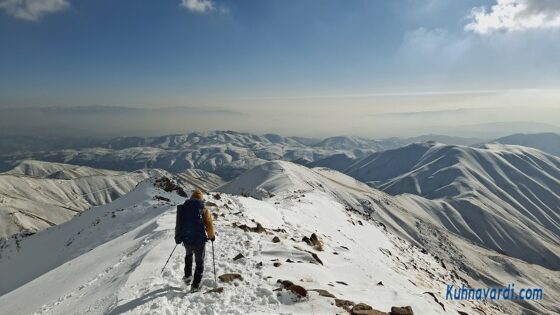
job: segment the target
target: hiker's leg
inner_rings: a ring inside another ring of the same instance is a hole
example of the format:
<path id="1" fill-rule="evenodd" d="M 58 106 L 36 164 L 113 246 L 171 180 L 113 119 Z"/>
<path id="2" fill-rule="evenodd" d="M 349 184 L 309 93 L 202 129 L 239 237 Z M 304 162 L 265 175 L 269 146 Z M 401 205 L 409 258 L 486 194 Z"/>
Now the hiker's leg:
<path id="1" fill-rule="evenodd" d="M 194 276 L 192 284 L 193 287 L 198 288 L 199 285 L 201 281 L 204 268 L 205 247 L 205 243 L 204 245 L 198 246 L 194 249 L 195 259 L 196 264 Z"/>
<path id="2" fill-rule="evenodd" d="M 186 252 L 185 259 L 184 276 L 186 277 L 190 277 L 192 274 L 193 253 L 193 249 L 191 246 L 185 245 Z"/>

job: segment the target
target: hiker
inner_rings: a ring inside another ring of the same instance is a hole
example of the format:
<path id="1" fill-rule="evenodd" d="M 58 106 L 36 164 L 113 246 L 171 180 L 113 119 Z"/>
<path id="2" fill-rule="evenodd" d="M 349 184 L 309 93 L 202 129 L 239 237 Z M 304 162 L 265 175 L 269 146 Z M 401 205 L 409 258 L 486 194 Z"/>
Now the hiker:
<path id="1" fill-rule="evenodd" d="M 207 240 L 214 242 L 215 238 L 212 216 L 209 210 L 205 208 L 204 195 L 201 191 L 193 191 L 191 198 L 186 200 L 183 205 L 178 206 L 177 211 L 175 233 L 175 240 L 176 244 L 182 243 L 186 249 L 184 275 L 183 279 L 188 286 L 192 280 L 191 288 L 191 292 L 195 292 L 199 290 L 199 286 L 201 281 L 204 268 L 205 247 Z M 191 277 L 192 271 L 193 254 L 194 254 L 196 266 L 195 268 L 194 277 Z"/>

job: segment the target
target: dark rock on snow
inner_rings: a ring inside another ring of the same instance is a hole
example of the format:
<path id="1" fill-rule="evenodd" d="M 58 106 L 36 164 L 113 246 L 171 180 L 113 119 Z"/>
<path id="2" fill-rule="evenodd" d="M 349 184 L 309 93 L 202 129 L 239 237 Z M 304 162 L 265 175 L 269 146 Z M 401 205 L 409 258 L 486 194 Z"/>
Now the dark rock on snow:
<path id="1" fill-rule="evenodd" d="M 243 280 L 242 276 L 240 274 L 236 274 L 230 273 L 232 274 L 225 274 L 221 275 L 218 277 L 220 281 L 227 283 L 231 282 L 235 280 Z"/>
<path id="2" fill-rule="evenodd" d="M 405 306 L 401 307 L 392 307 L 391 310 L 390 315 L 414 315 L 414 314 L 411 307 L 409 306 Z"/>
<path id="3" fill-rule="evenodd" d="M 222 293 L 223 291 L 223 287 L 219 287 L 212 289 L 205 292 L 205 294 L 212 293 Z"/>
<path id="4" fill-rule="evenodd" d="M 320 289 L 311 289 L 307 291 L 312 291 L 317 292 L 320 296 L 332 298 L 337 298 L 334 295 L 326 290 Z"/>

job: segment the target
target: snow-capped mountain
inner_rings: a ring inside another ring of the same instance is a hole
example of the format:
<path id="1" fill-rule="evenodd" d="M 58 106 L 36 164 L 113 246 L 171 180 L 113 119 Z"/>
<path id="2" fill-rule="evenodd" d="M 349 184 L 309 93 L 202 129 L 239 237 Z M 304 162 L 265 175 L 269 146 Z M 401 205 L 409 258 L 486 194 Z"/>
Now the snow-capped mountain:
<path id="1" fill-rule="evenodd" d="M 171 314 L 260 313 L 331 314 L 367 308 L 388 312 L 395 307 L 409 306 L 417 314 L 444 314 L 461 311 L 466 313 L 509 314 L 515 305 L 494 305 L 471 300 L 461 304 L 444 300 L 441 296 L 442 285 L 449 283 L 460 285 L 465 282 L 452 267 L 446 267 L 434 255 L 403 240 L 366 215 L 347 210 L 343 203 L 327 191 L 309 190 L 306 182 L 291 176 L 293 186 L 281 188 L 269 186 L 278 195 L 262 200 L 226 194 L 208 196 L 211 211 L 215 214 L 217 235 L 215 250 L 217 275 L 234 274 L 240 279 L 228 282 L 227 277 L 220 277 L 221 293 L 205 293 L 214 288 L 211 254 L 207 254 L 202 292 L 187 294 L 181 279 L 184 249 L 178 247 L 164 272 L 159 273 L 174 246 L 173 237 L 176 204 L 185 200 L 175 194 L 163 191 L 154 185 L 157 180 L 155 176 L 140 184 L 135 190 L 112 203 L 94 208 L 53 229 L 45 230 L 15 243 L 2 244 L 0 260 L 0 309 L 7 314 L 132 314 L 167 313 Z M 276 178 L 277 185 L 285 181 L 275 171 L 314 173 L 294 164 L 272 162 L 263 167 L 272 169 L 272 175 L 262 174 L 261 179 Z M 338 178 L 342 185 L 349 185 L 353 179 Z M 256 171 L 250 171 L 245 177 L 253 177 Z M 310 236 L 314 243 L 304 242 Z M 336 180 L 338 176 L 331 176 L 330 181 Z M 358 187 L 369 188 L 357 183 Z"/>
<path id="2" fill-rule="evenodd" d="M 534 134 L 516 134 L 500 138 L 491 142 L 493 143 L 508 144 L 513 145 L 517 145 L 535 148 L 547 153 L 558 156 L 560 156 L 560 134 L 554 133 L 538 133 Z"/>
<path id="3" fill-rule="evenodd" d="M 270 134 L 264 136 L 228 131 L 217 131 L 206 133 L 192 133 L 185 135 L 176 135 L 148 138 L 131 137 L 117 138 L 110 141 L 103 147 L 74 150 L 65 150 L 21 153 L 5 156 L 0 159 L 3 168 L 7 169 L 12 167 L 23 159 L 33 159 L 54 162 L 62 162 L 70 164 L 81 165 L 99 168 L 129 171 L 146 168 L 159 168 L 175 173 L 179 173 L 189 169 L 201 169 L 218 175 L 226 179 L 231 179 L 243 172 L 267 161 L 279 159 L 290 160 L 304 159 L 308 161 L 312 161 L 323 158 L 338 152 L 317 147 L 306 146 L 293 139 Z M 362 151 L 358 149 L 350 153 L 365 154 L 374 150 Z"/>
<path id="4" fill-rule="evenodd" d="M 171 135 L 156 137 L 123 137 L 112 139 L 97 147 L 43 151 L 39 152 L 22 152 L 0 155 L 0 170 L 11 169 L 25 159 L 30 159 L 87 166 L 91 167 L 124 171 L 132 171 L 145 168 L 160 168 L 176 174 L 192 168 L 201 169 L 216 174 L 225 179 L 230 180 L 247 170 L 265 162 L 278 159 L 296 162 L 300 164 L 306 164 L 324 159 L 333 155 L 342 154 L 355 158 L 363 157 L 373 152 L 395 148 L 414 142 L 410 139 L 402 139 L 372 140 L 356 137 L 341 136 L 318 140 L 295 137 L 285 137 L 274 134 L 257 135 L 232 131 L 216 131 L 204 133 L 197 132 L 181 135 Z"/>
<path id="5" fill-rule="evenodd" d="M 4 238 L 17 233 L 29 234 L 65 222 L 74 216 L 94 206 L 106 204 L 128 193 L 140 182 L 147 178 L 150 171 L 146 170 L 140 170 L 132 172 L 122 172 L 65 164 L 26 160 L 8 172 L 0 173 L 0 238 Z M 221 185 L 225 182 L 218 176 L 202 170 L 191 169 L 177 175 L 177 179 L 182 185 L 183 189 L 188 191 L 198 189 L 206 191 Z"/>
<path id="6" fill-rule="evenodd" d="M 78 166 L 35 161 L 25 161 L 9 172 L 0 173 L 0 238 L 4 238 L 17 233 L 29 234 L 68 221 L 74 216 L 93 206 L 108 203 L 131 191 L 137 184 L 148 177 L 146 171 L 137 171 L 132 173 L 101 170 Z"/>
<path id="7" fill-rule="evenodd" d="M 503 212 L 492 213 L 492 208 L 485 208 L 487 218 L 476 218 L 477 213 L 471 208 L 451 207 L 450 203 L 440 200 L 432 200 L 422 197 L 408 194 L 396 196 L 391 196 L 360 182 L 353 178 L 333 170 L 322 168 L 311 169 L 290 163 L 277 161 L 267 163 L 245 173 L 231 182 L 219 188 L 221 191 L 265 198 L 288 192 L 303 196 L 310 192 L 322 192 L 343 204 L 348 209 L 363 211 L 386 226 L 396 234 L 424 248 L 461 272 L 470 284 L 479 283 L 488 286 L 513 282 L 531 283 L 541 285 L 547 283 L 547 290 L 558 292 L 558 280 L 558 253 L 560 253 L 560 239 L 553 236 L 554 231 L 547 231 L 548 225 L 516 217 L 510 218 Z M 548 304 L 539 313 L 560 312 L 559 307 Z M 551 216 L 551 223 L 559 224 L 558 217 Z M 503 251 L 495 246 L 508 249 Z M 532 264 L 540 263 L 543 267 Z M 511 246 L 512 242 L 519 247 Z M 468 229 L 465 233 L 461 228 Z M 535 310 L 524 310 L 530 312 Z"/>
<path id="8" fill-rule="evenodd" d="M 97 169 L 89 167 L 59 163 L 48 162 L 32 160 L 25 160 L 9 171 L 2 173 L 6 175 L 25 176 L 29 177 L 40 178 L 65 179 L 73 179 L 88 176 L 109 176 L 122 175 L 123 172 L 101 169 Z"/>
<path id="9" fill-rule="evenodd" d="M 195 169 L 188 169 L 182 173 L 174 174 L 174 176 L 180 184 L 188 190 L 193 190 L 210 191 L 224 184 L 225 182 L 222 178 L 217 175 L 203 170 Z"/>
<path id="10" fill-rule="evenodd" d="M 406 194 L 400 197 L 412 203 L 426 203 L 426 198 L 432 201 L 425 209 L 428 214 L 452 232 L 463 236 L 472 241 L 508 255 L 555 269 L 560 269 L 560 223 L 560 159 L 537 150 L 519 146 L 490 145 L 478 148 L 427 143 L 410 145 L 406 147 L 373 154 L 353 164 L 346 170 L 347 174 L 357 179 L 371 184 L 393 195 Z"/>

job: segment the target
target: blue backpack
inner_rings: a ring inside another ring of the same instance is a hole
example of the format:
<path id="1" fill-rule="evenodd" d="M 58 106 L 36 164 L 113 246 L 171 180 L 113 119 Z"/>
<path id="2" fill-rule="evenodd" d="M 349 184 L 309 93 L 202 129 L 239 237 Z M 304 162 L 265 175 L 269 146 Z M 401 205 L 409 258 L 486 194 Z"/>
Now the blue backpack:
<path id="1" fill-rule="evenodd" d="M 204 219 L 203 218 L 205 205 L 203 201 L 196 199 L 189 199 L 182 205 L 178 205 L 178 222 L 180 225 L 181 240 L 187 245 L 203 245 L 207 240 L 205 229 Z"/>

